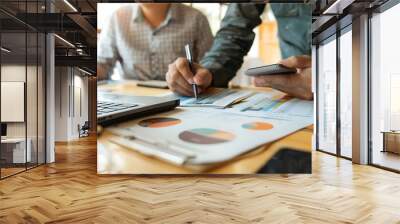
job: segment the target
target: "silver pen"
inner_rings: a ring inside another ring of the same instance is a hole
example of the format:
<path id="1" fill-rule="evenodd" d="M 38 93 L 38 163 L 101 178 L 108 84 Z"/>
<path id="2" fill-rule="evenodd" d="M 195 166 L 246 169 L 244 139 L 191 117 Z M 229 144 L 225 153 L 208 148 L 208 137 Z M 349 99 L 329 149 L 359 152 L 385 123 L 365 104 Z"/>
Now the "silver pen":
<path id="1" fill-rule="evenodd" d="M 191 72 L 194 74 L 193 60 L 192 55 L 191 49 L 189 44 L 186 44 L 185 47 L 186 58 L 187 58 Z M 192 85 L 192 88 L 195 99 L 198 99 L 198 88 L 197 84 L 193 82 L 191 85 Z"/>

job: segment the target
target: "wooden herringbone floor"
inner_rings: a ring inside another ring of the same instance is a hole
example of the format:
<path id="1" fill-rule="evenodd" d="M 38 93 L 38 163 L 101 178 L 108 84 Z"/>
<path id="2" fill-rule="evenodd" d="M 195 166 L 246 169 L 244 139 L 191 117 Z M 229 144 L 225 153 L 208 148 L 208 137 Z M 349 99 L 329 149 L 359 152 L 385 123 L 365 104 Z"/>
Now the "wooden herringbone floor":
<path id="1" fill-rule="evenodd" d="M 195 176 L 176 177 L 172 176 L 96 176 L 96 145 L 95 138 L 88 138 L 82 141 L 69 144 L 58 144 L 55 164 L 40 167 L 22 174 L 0 181 L 0 223 L 184 223 L 400 223 L 400 175 L 371 167 L 352 165 L 349 161 L 340 159 L 318 152 L 313 153 L 313 175 L 292 175 L 288 176 L 274 175 L 256 177 L 252 176 L 229 177 Z"/>

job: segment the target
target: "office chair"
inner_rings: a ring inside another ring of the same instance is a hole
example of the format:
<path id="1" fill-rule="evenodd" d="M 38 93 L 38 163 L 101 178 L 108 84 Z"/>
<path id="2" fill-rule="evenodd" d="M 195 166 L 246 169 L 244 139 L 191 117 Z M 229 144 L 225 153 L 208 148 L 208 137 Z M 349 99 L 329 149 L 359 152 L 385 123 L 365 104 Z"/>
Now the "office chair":
<path id="1" fill-rule="evenodd" d="M 79 124 L 78 123 L 79 138 L 84 137 L 90 136 L 89 135 L 90 126 L 89 121 L 85 121 L 85 122 L 82 126 L 81 128 Z"/>

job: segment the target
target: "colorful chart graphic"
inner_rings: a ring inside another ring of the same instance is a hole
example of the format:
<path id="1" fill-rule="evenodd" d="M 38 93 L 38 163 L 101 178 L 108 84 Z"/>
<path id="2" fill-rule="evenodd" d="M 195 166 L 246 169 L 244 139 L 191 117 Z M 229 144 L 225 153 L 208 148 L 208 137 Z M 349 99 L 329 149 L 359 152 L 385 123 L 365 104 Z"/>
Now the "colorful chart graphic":
<path id="1" fill-rule="evenodd" d="M 232 140 L 236 137 L 234 135 L 228 132 L 223 131 L 209 128 L 196 128 L 198 129 L 193 129 L 181 132 L 179 135 L 179 138 L 184 141 L 197 144 L 214 144 L 227 142 Z"/>
<path id="2" fill-rule="evenodd" d="M 152 118 L 141 120 L 138 124 L 143 127 L 154 128 L 160 128 L 172 126 L 181 123 L 181 120 L 174 118 L 162 117 L 158 117 L 160 118 Z"/>
<path id="3" fill-rule="evenodd" d="M 269 130 L 273 128 L 273 125 L 269 123 L 265 122 L 249 122 L 251 123 L 246 123 L 242 125 L 242 128 L 253 130 Z"/>

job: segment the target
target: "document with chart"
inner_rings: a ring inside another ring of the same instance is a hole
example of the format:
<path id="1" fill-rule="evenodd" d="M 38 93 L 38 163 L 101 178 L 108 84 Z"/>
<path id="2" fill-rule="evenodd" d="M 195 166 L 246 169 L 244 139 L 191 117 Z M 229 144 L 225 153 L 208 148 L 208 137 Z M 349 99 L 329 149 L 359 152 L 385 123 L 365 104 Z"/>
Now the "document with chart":
<path id="1" fill-rule="evenodd" d="M 120 137 L 114 138 L 113 142 L 144 154 L 152 156 L 179 165 L 199 165 L 217 163 L 229 160 L 265 144 L 276 140 L 307 126 L 313 123 L 305 119 L 301 119 L 294 121 L 256 117 L 244 116 L 232 113 L 225 113 L 224 110 L 211 110 L 205 113 L 201 110 L 197 110 L 186 108 L 178 108 L 176 110 L 123 123 L 109 129 L 113 133 Z"/>
<path id="2" fill-rule="evenodd" d="M 240 115 L 247 116 L 271 118 L 279 119 L 292 120 L 305 119 L 311 122 L 313 118 L 313 101 L 308 101 L 295 98 L 285 95 L 278 91 L 272 90 L 260 92 L 244 90 L 224 89 L 218 89 L 214 92 L 208 92 L 205 94 L 200 95 L 200 98 L 196 100 L 195 98 L 179 96 L 181 101 L 180 106 L 185 107 L 197 108 L 196 110 L 202 110 L 206 112 L 212 111 L 214 109 L 222 109 L 227 113 L 234 113 Z"/>
<path id="3" fill-rule="evenodd" d="M 178 96 L 180 99 L 180 106 L 185 107 L 200 107 L 221 108 L 219 109 L 225 108 L 231 105 L 241 101 L 247 98 L 254 93 L 251 91 L 241 91 L 229 89 L 220 89 L 214 88 L 209 90 L 205 93 L 201 94 L 197 99 L 193 97 Z"/>
<path id="4" fill-rule="evenodd" d="M 280 119 L 291 120 L 293 121 L 301 119 L 305 119 L 312 122 L 313 118 L 313 101 L 308 101 L 295 98 L 289 96 L 275 93 L 278 91 L 273 91 L 269 92 L 260 92 L 253 94 L 239 103 L 231 106 L 226 112 L 231 112 L 248 116 L 262 117 Z"/>

